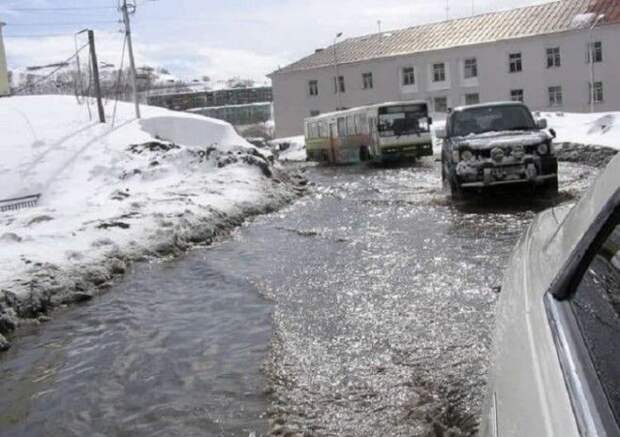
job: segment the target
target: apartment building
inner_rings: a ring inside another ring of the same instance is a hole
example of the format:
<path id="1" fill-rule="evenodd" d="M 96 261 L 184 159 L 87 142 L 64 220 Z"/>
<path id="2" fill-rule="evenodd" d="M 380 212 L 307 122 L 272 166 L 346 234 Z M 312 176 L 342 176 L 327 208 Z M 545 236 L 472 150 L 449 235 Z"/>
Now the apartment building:
<path id="1" fill-rule="evenodd" d="M 576 112 L 620 110 L 620 58 L 617 54 L 617 46 L 620 39 L 620 2 L 616 0 L 563 0 L 539 5 L 346 39 L 270 74 L 273 88 L 276 136 L 285 137 L 303 133 L 303 119 L 333 110 L 390 101 L 409 100 L 426 100 L 435 113 L 443 113 L 459 105 L 501 100 L 521 100 L 535 110 L 569 111 Z"/>

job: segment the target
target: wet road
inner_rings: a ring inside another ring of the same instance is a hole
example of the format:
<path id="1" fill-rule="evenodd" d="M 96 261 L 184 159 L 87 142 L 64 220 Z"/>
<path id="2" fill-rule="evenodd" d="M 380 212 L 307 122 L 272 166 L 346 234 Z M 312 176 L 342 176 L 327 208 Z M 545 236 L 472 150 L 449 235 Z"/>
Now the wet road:
<path id="1" fill-rule="evenodd" d="M 15 340 L 13 349 L 0 357 L 0 436 L 87 435 L 182 436 L 232 436 L 265 435 L 354 436 L 473 435 L 484 393 L 496 293 L 509 252 L 537 211 L 551 205 L 552 201 L 453 206 L 441 191 L 437 164 L 429 160 L 412 167 L 377 169 L 365 167 L 305 168 L 306 175 L 314 184 L 309 195 L 279 213 L 261 217 L 233 234 L 231 239 L 210 248 L 196 250 L 173 262 L 139 266 L 109 293 L 84 306 L 59 315 L 43 329 L 33 327 Z M 586 187 L 595 171 L 582 166 L 563 164 L 560 201 L 570 201 Z"/>

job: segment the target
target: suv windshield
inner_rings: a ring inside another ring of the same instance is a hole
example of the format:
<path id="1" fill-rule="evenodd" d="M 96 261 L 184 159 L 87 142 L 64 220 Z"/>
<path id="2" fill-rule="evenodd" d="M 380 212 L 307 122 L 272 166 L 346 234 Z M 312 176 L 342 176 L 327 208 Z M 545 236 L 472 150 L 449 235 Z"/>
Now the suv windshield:
<path id="1" fill-rule="evenodd" d="M 466 109 L 462 111 L 455 112 L 452 117 L 451 127 L 453 136 L 466 136 L 472 134 L 478 134 L 495 131 L 528 130 L 532 130 L 536 128 L 532 115 L 527 108 L 519 105 L 512 106 L 494 106 Z"/>
<path id="2" fill-rule="evenodd" d="M 429 132 L 428 115 L 425 105 L 409 105 L 405 106 L 397 106 L 381 108 L 379 112 L 379 120 L 378 129 L 382 136 L 399 136 L 424 132 Z"/>

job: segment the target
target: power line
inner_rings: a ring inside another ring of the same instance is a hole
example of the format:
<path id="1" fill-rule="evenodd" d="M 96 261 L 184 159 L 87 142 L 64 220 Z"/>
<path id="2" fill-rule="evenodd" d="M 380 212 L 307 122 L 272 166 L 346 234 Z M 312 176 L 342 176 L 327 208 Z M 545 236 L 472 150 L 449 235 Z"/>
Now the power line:
<path id="1" fill-rule="evenodd" d="M 85 21 L 79 22 L 47 22 L 25 23 L 11 23 L 10 26 L 13 27 L 38 26 L 73 26 L 75 25 L 86 26 L 89 24 L 118 24 L 119 22 L 118 20 L 114 21 L 111 20 L 107 21 L 90 21 L 83 22 Z"/>
<path id="2" fill-rule="evenodd" d="M 6 11 L 11 12 L 27 12 L 50 11 L 63 11 L 86 10 L 103 10 L 116 9 L 116 7 L 100 6 L 101 7 L 92 6 L 92 7 L 89 6 L 85 7 L 37 7 L 15 8 L 10 8 Z"/>

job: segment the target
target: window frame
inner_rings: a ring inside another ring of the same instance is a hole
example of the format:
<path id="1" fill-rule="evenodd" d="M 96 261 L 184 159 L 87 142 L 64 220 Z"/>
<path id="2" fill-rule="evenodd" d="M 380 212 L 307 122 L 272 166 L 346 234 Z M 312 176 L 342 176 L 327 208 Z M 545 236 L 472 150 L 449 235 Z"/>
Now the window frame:
<path id="1" fill-rule="evenodd" d="M 363 89 L 365 90 L 374 89 L 374 82 L 373 73 L 371 72 L 364 72 L 366 73 L 362 73 L 362 81 Z"/>
<path id="2" fill-rule="evenodd" d="M 433 111 L 436 113 L 448 113 L 449 106 L 448 97 L 446 96 L 437 96 L 433 97 Z M 436 104 L 438 99 L 442 99 L 445 100 L 445 111 L 438 111 L 437 108 L 437 104 Z"/>
<path id="3" fill-rule="evenodd" d="M 548 99 L 549 107 L 559 107 L 563 106 L 563 90 L 561 85 L 557 85 L 553 86 L 548 86 Z M 559 95 L 559 100 L 558 98 Z"/>
<path id="4" fill-rule="evenodd" d="M 476 57 L 472 57 L 470 58 L 466 58 L 463 62 L 463 69 L 464 67 L 463 76 L 466 81 L 467 80 L 471 79 L 478 78 L 478 72 L 477 59 Z M 468 75 L 468 71 L 469 71 L 471 75 Z"/>
<path id="5" fill-rule="evenodd" d="M 546 68 L 548 69 L 557 68 L 561 67 L 561 51 L 560 47 L 547 47 L 546 50 L 547 64 Z"/>
<path id="6" fill-rule="evenodd" d="M 342 75 L 338 75 L 340 76 L 335 76 L 333 77 L 334 89 L 334 94 L 342 94 L 346 93 L 346 89 L 344 76 Z"/>
<path id="7" fill-rule="evenodd" d="M 401 68 L 402 80 L 402 86 L 416 86 L 415 67 L 413 66 L 407 66 Z"/>
<path id="8" fill-rule="evenodd" d="M 572 407 L 581 435 L 620 435 L 620 424 L 616 419 L 587 347 L 575 314 L 571 306 L 571 300 L 574 296 L 577 288 L 603 243 L 607 240 L 620 221 L 620 195 L 616 192 L 609 205 L 594 222 L 590 229 L 584 236 L 570 258 L 567 264 L 544 297 L 544 306 Z"/>
<path id="9" fill-rule="evenodd" d="M 470 106 L 468 105 L 473 105 L 481 103 L 480 102 L 480 93 L 466 93 L 465 96 L 465 105 Z M 468 102 L 468 98 L 473 97 L 473 96 L 477 96 L 477 101 L 474 103 L 470 103 Z"/>
<path id="10" fill-rule="evenodd" d="M 446 72 L 446 63 L 444 62 L 439 62 L 437 63 L 433 63 L 432 66 L 432 82 L 435 83 L 439 83 L 446 82 L 447 77 Z"/>
<path id="11" fill-rule="evenodd" d="M 309 80 L 308 83 L 308 95 L 312 97 L 316 97 L 320 95 L 319 94 L 318 80 Z"/>
<path id="12" fill-rule="evenodd" d="M 586 63 L 592 63 L 592 55 L 594 51 L 594 63 L 601 63 L 604 61 L 603 52 L 603 45 L 602 41 L 587 42 L 586 53 Z"/>
<path id="13" fill-rule="evenodd" d="M 517 52 L 513 53 L 509 53 L 509 73 L 511 74 L 518 73 L 523 71 L 523 57 L 522 52 Z"/>
<path id="14" fill-rule="evenodd" d="M 604 88 L 603 81 L 596 81 L 593 85 L 589 81 L 588 86 L 588 103 L 600 104 L 604 103 Z M 594 85 L 594 91 L 592 88 Z"/>
<path id="15" fill-rule="evenodd" d="M 514 102 L 519 102 L 524 103 L 525 99 L 525 96 L 524 89 L 511 89 L 510 92 L 510 100 Z M 513 96 L 514 92 L 515 94 L 516 92 L 520 92 L 521 96 L 521 99 L 515 99 Z"/>

